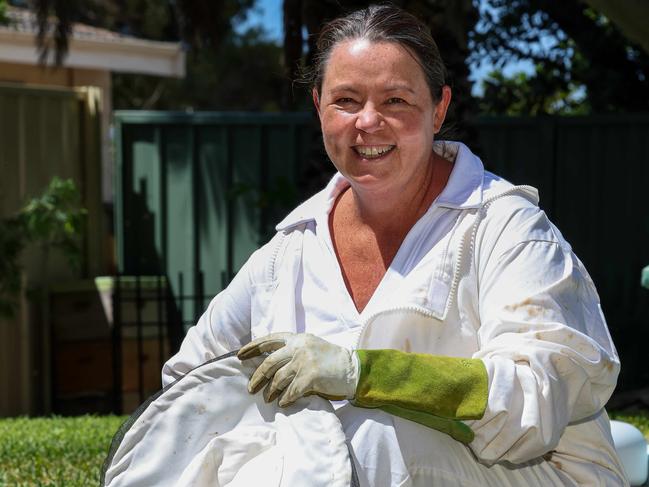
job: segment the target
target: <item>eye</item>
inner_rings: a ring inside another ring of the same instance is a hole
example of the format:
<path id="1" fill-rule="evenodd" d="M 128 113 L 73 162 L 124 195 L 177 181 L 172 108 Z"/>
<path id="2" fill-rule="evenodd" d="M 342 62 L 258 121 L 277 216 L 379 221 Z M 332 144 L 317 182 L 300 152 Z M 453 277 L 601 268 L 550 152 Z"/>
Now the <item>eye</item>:
<path id="1" fill-rule="evenodd" d="M 402 98 L 396 97 L 392 97 L 387 100 L 388 105 L 389 104 L 400 104 L 407 103 Z"/>
<path id="2" fill-rule="evenodd" d="M 339 104 L 346 104 L 353 103 L 354 101 L 352 98 L 348 97 L 341 97 L 337 99 L 336 98 L 336 103 Z"/>

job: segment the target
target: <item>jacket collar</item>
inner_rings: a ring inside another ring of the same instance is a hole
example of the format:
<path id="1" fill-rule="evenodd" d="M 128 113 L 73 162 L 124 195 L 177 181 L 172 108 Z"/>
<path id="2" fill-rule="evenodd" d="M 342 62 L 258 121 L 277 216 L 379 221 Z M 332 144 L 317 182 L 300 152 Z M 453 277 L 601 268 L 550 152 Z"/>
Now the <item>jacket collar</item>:
<path id="1" fill-rule="evenodd" d="M 336 172 L 325 188 L 298 206 L 287 215 L 276 227 L 276 231 L 283 231 L 300 224 L 315 220 L 317 216 L 323 213 L 328 214 L 332 207 L 336 198 L 345 188 L 349 186 L 349 182 L 338 172 Z"/>
<path id="2" fill-rule="evenodd" d="M 434 143 L 434 150 L 441 156 L 454 161 L 454 166 L 446 186 L 433 204 L 444 207 L 456 209 L 463 209 L 476 208 L 482 206 L 483 196 L 484 168 L 481 160 L 470 151 L 467 146 L 460 142 L 448 141 L 439 141 Z M 324 213 L 328 214 L 338 194 L 350 184 L 338 171 L 323 190 L 301 204 L 288 214 L 276 227 L 276 231 L 285 231 L 297 225 L 316 220 L 317 216 Z"/>
<path id="3" fill-rule="evenodd" d="M 457 209 L 467 209 L 481 207 L 483 200 L 484 166 L 479 158 L 471 152 L 469 148 L 461 142 L 447 141 L 441 141 L 434 144 L 434 150 L 443 157 L 454 162 L 454 166 L 448 181 L 445 187 L 434 203 L 439 206 Z"/>

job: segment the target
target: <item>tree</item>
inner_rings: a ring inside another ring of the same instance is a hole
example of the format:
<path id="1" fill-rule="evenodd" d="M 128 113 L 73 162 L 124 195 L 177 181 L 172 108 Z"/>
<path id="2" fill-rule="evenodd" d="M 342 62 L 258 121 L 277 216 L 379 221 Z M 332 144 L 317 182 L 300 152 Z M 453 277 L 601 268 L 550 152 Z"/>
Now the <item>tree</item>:
<path id="1" fill-rule="evenodd" d="M 0 0 L 0 25 L 6 24 L 8 22 L 7 11 L 7 4 L 6 0 Z"/>
<path id="2" fill-rule="evenodd" d="M 628 38 L 642 46 L 645 52 L 649 53 L 649 29 L 647 29 L 647 19 L 649 19 L 649 2 L 642 0 L 585 0 L 591 7 L 600 12 L 614 22 Z"/>
<path id="3" fill-rule="evenodd" d="M 572 83 L 564 83 L 561 79 L 557 80 L 551 71 L 538 69 L 532 76 L 522 71 L 510 77 L 504 76 L 502 72 L 497 70 L 489 74 L 483 82 L 484 95 L 478 99 L 479 111 L 484 114 L 500 114 L 513 116 L 522 115 L 561 114 L 570 114 L 574 115 L 587 113 L 588 107 L 578 95 L 578 91 Z"/>
<path id="4" fill-rule="evenodd" d="M 43 63 L 47 61 L 53 48 L 55 64 L 60 66 L 67 52 L 69 36 L 74 22 L 82 22 L 90 25 L 112 29 L 123 33 L 156 40 L 177 40 L 182 37 L 190 46 L 210 46 L 215 49 L 233 29 L 234 24 L 244 19 L 255 0 L 170 0 L 162 2 L 158 0 L 94 0 L 89 2 L 81 0 L 34 0 L 29 4 L 37 15 L 38 30 L 37 41 Z"/>
<path id="5" fill-rule="evenodd" d="M 121 73 L 113 73 L 113 104 L 116 109 L 221 110 L 278 110 L 283 86 L 280 48 L 266 38 L 260 29 L 251 29 L 241 34 L 236 33 L 233 27 L 244 19 L 256 0 L 227 0 L 215 1 L 105 0 L 60 2 L 53 0 L 36 0 L 33 4 L 39 19 L 39 38 L 42 62 L 52 61 L 56 64 L 61 64 L 67 51 L 71 22 L 80 22 L 143 38 L 166 41 L 183 40 L 187 50 L 187 76 L 182 80 Z"/>
<path id="6" fill-rule="evenodd" d="M 498 69 L 511 60 L 531 60 L 536 66 L 535 74 L 527 79 L 530 83 L 543 88 L 544 97 L 548 99 L 561 99 L 565 107 L 571 108 L 570 99 L 575 100 L 575 93 L 582 91 L 584 95 L 582 111 L 601 113 L 621 110 L 630 112 L 645 111 L 649 109 L 649 55 L 632 43 L 605 17 L 577 0 L 566 0 L 560 3 L 549 0 L 485 0 L 482 7 L 481 20 L 472 36 L 473 53 L 470 59 L 474 62 L 489 58 Z M 497 80 L 505 81 L 504 77 L 496 76 L 490 82 L 494 87 Z M 483 97 L 482 106 L 490 106 L 489 99 Z M 548 113 L 549 104 L 537 113 Z M 498 89 L 492 89 L 489 93 L 496 93 Z M 517 105 L 524 106 L 519 99 Z"/>
<path id="7" fill-rule="evenodd" d="M 539 114 L 558 109 L 562 113 L 572 110 L 577 93 L 584 92 L 582 111 L 603 112 L 616 110 L 647 111 L 649 100 L 645 95 L 649 81 L 648 54 L 622 34 L 619 28 L 591 6 L 599 7 L 633 37 L 646 46 L 647 29 L 644 25 L 649 5 L 639 0 L 586 0 L 591 7 L 578 0 L 555 1 L 551 0 L 395 0 L 394 3 L 412 12 L 430 25 L 454 80 L 456 115 L 450 118 L 469 121 L 477 109 L 469 93 L 467 55 L 472 63 L 489 58 L 499 67 L 509 61 L 528 59 L 536 65 L 536 73 L 526 78 L 536 88 L 546 90 L 542 97 L 556 102 L 538 105 Z M 213 49 L 216 54 L 219 46 L 232 34 L 232 25 L 245 17 L 255 0 L 182 0 L 163 2 L 156 0 L 96 0 L 92 2 L 45 0 L 33 0 L 40 23 L 39 42 L 44 56 L 55 47 L 57 63 L 61 61 L 66 51 L 71 22 L 77 20 L 96 25 L 100 20 L 108 27 L 144 37 L 168 39 L 181 36 L 190 46 Z M 359 0 L 284 0 L 283 7 L 285 29 L 284 50 L 284 89 L 279 106 L 287 109 L 307 106 L 308 95 L 295 97 L 293 83 L 301 66 L 309 65 L 314 52 L 314 42 L 323 23 L 345 12 L 366 6 L 371 2 Z M 499 81 L 508 81 L 510 92 L 514 81 L 495 74 L 488 82 L 494 88 Z M 58 19 L 53 30 L 48 25 L 48 16 L 53 13 Z M 160 90 L 152 89 L 153 98 L 145 101 L 143 106 L 149 106 Z M 482 100 L 482 107 L 489 106 L 488 100 Z M 305 29 L 309 37 L 302 37 Z M 172 13 L 177 13 L 177 24 Z M 515 103 L 524 108 L 526 103 Z"/>
<path id="8" fill-rule="evenodd" d="M 242 34 L 231 33 L 216 47 L 192 48 L 187 53 L 187 73 L 185 79 L 172 79 L 138 75 L 113 74 L 113 100 L 115 109 L 206 110 L 229 110 L 276 111 L 280 109 L 279 101 L 282 95 L 283 85 L 281 55 L 281 47 L 264 38 L 264 33 L 254 28 Z"/>

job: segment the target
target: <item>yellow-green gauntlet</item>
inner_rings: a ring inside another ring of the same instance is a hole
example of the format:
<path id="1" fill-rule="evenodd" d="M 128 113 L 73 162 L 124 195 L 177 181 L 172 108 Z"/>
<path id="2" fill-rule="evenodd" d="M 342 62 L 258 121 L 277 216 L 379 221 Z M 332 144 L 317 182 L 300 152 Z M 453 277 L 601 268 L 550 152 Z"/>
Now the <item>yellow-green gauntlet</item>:
<path id="1" fill-rule="evenodd" d="M 470 419 L 481 419 L 486 408 L 488 393 L 488 379 L 486 369 L 481 360 L 402 352 L 397 350 L 356 350 L 360 365 L 360 375 L 353 404 L 360 407 L 379 408 L 387 412 L 441 431 L 464 443 L 472 442 L 474 435 L 470 428 L 460 421 Z"/>

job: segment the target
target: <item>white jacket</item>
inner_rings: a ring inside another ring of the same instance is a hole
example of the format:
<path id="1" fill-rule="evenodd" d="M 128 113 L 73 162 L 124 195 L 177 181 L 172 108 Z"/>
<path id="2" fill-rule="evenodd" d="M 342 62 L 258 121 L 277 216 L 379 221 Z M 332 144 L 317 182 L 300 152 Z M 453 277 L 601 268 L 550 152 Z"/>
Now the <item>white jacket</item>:
<path id="1" fill-rule="evenodd" d="M 336 196 L 348 183 L 337 174 L 326 189 L 295 209 L 278 227 L 277 237 L 253 254 L 228 288 L 214 299 L 197 325 L 189 331 L 179 353 L 163 367 L 163 382 L 168 383 L 204 361 L 240 347 L 249 340 L 276 331 L 311 332 L 348 348 L 392 348 L 407 351 L 483 359 L 489 378 L 489 399 L 483 419 L 467 422 L 476 435 L 470 447 L 481 462 L 522 464 L 542 457 L 580 485 L 627 485 L 613 444 L 604 407 L 614 388 L 621 364 L 609 335 L 594 284 L 566 241 L 538 207 L 538 195 L 533 187 L 516 187 L 483 169 L 482 162 L 460 143 L 436 143 L 436 150 L 456 163 L 445 189 L 407 236 L 379 287 L 361 315 L 356 313 L 341 276 L 328 232 L 327 217 Z"/>

